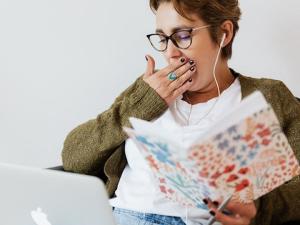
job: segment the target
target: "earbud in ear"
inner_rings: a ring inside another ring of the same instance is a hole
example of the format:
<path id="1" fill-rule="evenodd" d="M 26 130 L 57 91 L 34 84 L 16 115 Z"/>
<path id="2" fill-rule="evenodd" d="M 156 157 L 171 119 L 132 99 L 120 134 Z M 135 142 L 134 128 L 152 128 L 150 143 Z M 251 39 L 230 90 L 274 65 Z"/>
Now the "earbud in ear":
<path id="1" fill-rule="evenodd" d="M 220 48 L 222 48 L 223 47 L 226 36 L 226 33 L 223 33 L 222 39 L 220 44 Z"/>

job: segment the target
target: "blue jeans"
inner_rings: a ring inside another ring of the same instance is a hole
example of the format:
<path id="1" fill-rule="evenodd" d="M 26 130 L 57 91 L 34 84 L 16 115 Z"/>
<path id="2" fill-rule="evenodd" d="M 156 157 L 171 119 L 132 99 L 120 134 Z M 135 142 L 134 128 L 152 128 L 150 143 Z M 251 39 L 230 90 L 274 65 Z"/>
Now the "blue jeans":
<path id="1" fill-rule="evenodd" d="M 117 225 L 185 225 L 184 221 L 179 217 L 167 216 L 155 214 L 143 213 L 129 210 L 125 209 L 115 208 L 113 210 L 113 215 L 115 219 Z"/>

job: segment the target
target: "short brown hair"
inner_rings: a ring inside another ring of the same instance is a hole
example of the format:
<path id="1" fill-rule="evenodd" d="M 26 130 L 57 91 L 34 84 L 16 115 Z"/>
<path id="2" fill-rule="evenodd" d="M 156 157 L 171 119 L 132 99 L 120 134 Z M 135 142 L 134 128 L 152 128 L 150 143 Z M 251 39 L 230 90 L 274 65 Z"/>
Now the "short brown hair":
<path id="1" fill-rule="evenodd" d="M 168 2 L 172 3 L 176 11 L 182 16 L 189 20 L 194 21 L 188 15 L 188 13 L 194 13 L 198 15 L 200 19 L 212 26 L 209 29 L 210 35 L 213 41 L 218 44 L 220 35 L 220 27 L 224 21 L 229 20 L 233 23 L 233 36 L 231 42 L 226 45 L 222 50 L 222 57 L 227 59 L 231 58 L 232 54 L 232 45 L 235 35 L 239 28 L 238 22 L 240 18 L 241 13 L 238 0 L 150 0 L 150 7 L 154 13 L 157 10 L 160 4 L 164 2 Z"/>

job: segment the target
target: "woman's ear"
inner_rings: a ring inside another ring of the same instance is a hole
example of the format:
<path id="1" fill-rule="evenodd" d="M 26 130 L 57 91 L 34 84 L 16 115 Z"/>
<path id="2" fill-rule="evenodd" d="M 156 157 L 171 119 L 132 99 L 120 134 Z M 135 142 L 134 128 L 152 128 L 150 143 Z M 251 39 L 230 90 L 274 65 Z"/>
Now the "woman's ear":
<path id="1" fill-rule="evenodd" d="M 225 37 L 223 42 L 222 47 L 224 47 L 229 43 L 230 43 L 233 37 L 233 25 L 232 21 L 228 20 L 227 20 L 223 22 L 221 26 L 221 30 L 222 36 L 222 38 L 224 33 L 225 33 Z"/>

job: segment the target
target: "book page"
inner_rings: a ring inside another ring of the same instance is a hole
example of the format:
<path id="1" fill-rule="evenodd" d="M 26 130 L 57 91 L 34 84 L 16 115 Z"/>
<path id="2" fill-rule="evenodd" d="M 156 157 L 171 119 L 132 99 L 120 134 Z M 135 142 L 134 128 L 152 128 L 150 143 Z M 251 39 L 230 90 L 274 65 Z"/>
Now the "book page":
<path id="1" fill-rule="evenodd" d="M 249 202 L 258 198 L 296 176 L 300 174 L 299 164 L 282 130 L 273 110 L 267 103 L 262 94 L 258 92 L 254 92 L 229 114 L 224 116 L 214 127 L 187 149 L 182 150 L 183 146 L 161 128 L 149 122 L 136 119 L 130 119 L 134 129 L 124 128 L 127 133 L 137 145 L 153 172 L 156 179 L 158 189 L 169 199 L 185 206 L 203 208 L 202 198 L 222 199 L 226 196 L 233 195 L 233 199 L 242 202 Z"/>

